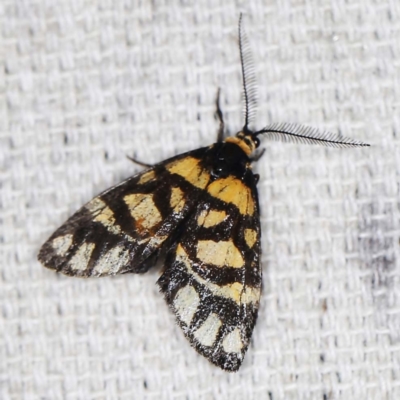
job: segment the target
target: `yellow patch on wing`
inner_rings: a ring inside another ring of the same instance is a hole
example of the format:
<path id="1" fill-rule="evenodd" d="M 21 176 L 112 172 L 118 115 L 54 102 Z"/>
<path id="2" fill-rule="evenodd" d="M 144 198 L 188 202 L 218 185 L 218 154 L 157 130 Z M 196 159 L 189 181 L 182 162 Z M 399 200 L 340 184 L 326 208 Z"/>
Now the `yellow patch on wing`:
<path id="1" fill-rule="evenodd" d="M 257 239 L 257 233 L 255 230 L 251 229 L 245 229 L 244 234 L 245 241 L 249 248 L 251 249 L 256 241 Z"/>
<path id="2" fill-rule="evenodd" d="M 93 214 L 93 220 L 102 224 L 110 232 L 117 235 L 121 235 L 122 231 L 121 227 L 117 224 L 116 225 L 114 214 L 113 212 L 107 205 L 104 201 L 97 197 L 84 206 Z M 132 238 L 125 234 L 126 239 L 132 241 Z"/>
<path id="3" fill-rule="evenodd" d="M 183 208 L 185 203 L 184 198 L 184 192 L 178 187 L 173 187 L 171 191 L 170 201 L 170 205 L 173 210 L 174 213 L 180 213 Z"/>
<path id="4" fill-rule="evenodd" d="M 112 233 L 119 235 L 121 234 L 121 227 L 117 224 L 115 223 L 115 219 L 113 211 L 107 206 L 94 218 L 94 221 L 100 222 L 103 225 Z"/>
<path id="5" fill-rule="evenodd" d="M 83 243 L 74 255 L 69 262 L 70 267 L 75 270 L 79 270 L 84 271 L 87 267 L 92 253 L 95 247 L 95 243 Z"/>
<path id="6" fill-rule="evenodd" d="M 178 291 L 174 299 L 173 304 L 175 310 L 180 320 L 189 326 L 195 314 L 200 303 L 200 298 L 193 286 L 187 285 Z"/>
<path id="7" fill-rule="evenodd" d="M 210 179 L 210 175 L 205 169 L 200 166 L 200 160 L 189 156 L 182 159 L 172 162 L 165 167 L 172 174 L 176 174 L 181 176 L 187 181 L 193 185 L 203 190 L 207 185 Z"/>
<path id="8" fill-rule="evenodd" d="M 204 285 L 212 294 L 232 300 L 238 304 L 248 304 L 253 303 L 255 304 L 259 302 L 261 292 L 260 288 L 251 287 L 247 285 L 245 286 L 239 282 L 235 282 L 224 285 L 218 285 L 204 279 L 195 272 L 191 266 L 190 260 L 187 254 L 181 245 L 179 244 L 176 251 L 177 261 L 182 262 L 185 266 L 188 274 L 199 283 Z"/>
<path id="9" fill-rule="evenodd" d="M 220 267 L 227 267 L 240 268 L 244 266 L 244 260 L 241 253 L 235 245 L 232 240 L 226 241 L 201 240 L 197 242 L 197 258 L 203 262 L 207 264 L 211 264 Z"/>
<path id="10" fill-rule="evenodd" d="M 194 336 L 201 345 L 206 346 L 211 346 L 215 343 L 219 330 L 222 325 L 222 321 L 219 318 L 217 314 L 211 313 L 208 317 L 198 329 L 194 332 Z"/>
<path id="11" fill-rule="evenodd" d="M 207 283 L 207 281 L 199 277 L 198 281 L 206 285 L 209 290 L 215 295 L 226 298 L 231 299 L 238 304 L 244 303 L 242 300 L 243 295 L 245 290 L 243 286 L 240 282 L 236 282 L 228 284 L 222 286 L 215 284 L 211 283 Z M 252 301 L 249 299 L 248 304 Z"/>
<path id="12" fill-rule="evenodd" d="M 227 177 L 216 180 L 209 185 L 207 189 L 208 193 L 214 197 L 228 203 L 231 203 L 237 206 L 239 210 L 242 215 L 253 215 L 255 208 L 254 202 L 250 188 L 241 181 L 233 176 L 229 176 Z"/>
<path id="13" fill-rule="evenodd" d="M 261 289 L 259 288 L 252 287 L 248 286 L 246 286 L 244 291 L 243 291 L 240 299 L 240 303 L 247 304 L 253 303 L 256 304 L 259 302 L 261 293 Z"/>
<path id="14" fill-rule="evenodd" d="M 138 182 L 139 185 L 143 184 L 149 181 L 154 179 L 155 177 L 155 171 L 153 170 L 151 170 L 143 174 L 140 178 Z"/>
<path id="15" fill-rule="evenodd" d="M 139 231 L 142 230 L 148 230 L 156 226 L 160 222 L 162 221 L 162 217 L 155 204 L 153 200 L 153 194 L 148 194 L 134 193 L 136 194 L 131 194 L 124 197 L 124 200 L 127 205 L 132 216 L 136 222 L 136 227 Z"/>
<path id="16" fill-rule="evenodd" d="M 210 209 L 212 210 L 202 210 L 198 217 L 197 222 L 199 226 L 202 226 L 206 228 L 217 225 L 225 219 L 227 215 L 225 211 L 214 210 Z"/>
<path id="17" fill-rule="evenodd" d="M 99 222 L 106 226 L 113 226 L 115 222 L 114 214 L 112 210 L 104 203 L 104 207 L 102 211 L 98 214 L 96 216 L 93 220 Z"/>

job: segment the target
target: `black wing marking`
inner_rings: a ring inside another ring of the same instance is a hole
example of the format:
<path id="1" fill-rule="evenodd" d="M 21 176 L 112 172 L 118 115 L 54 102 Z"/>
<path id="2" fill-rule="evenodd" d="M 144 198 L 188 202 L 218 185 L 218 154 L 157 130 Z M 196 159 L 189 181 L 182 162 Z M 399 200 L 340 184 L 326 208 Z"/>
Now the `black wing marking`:
<path id="1" fill-rule="evenodd" d="M 248 347 L 257 316 L 261 291 L 260 244 L 259 212 L 254 177 L 252 186 L 236 205 L 231 202 L 223 201 L 209 194 L 204 195 L 194 213 L 190 217 L 180 235 L 177 246 L 170 250 L 166 260 L 165 270 L 158 283 L 168 303 L 174 312 L 181 328 L 193 347 L 210 361 L 221 368 L 230 371 L 238 370 Z M 209 193 L 212 185 L 218 186 L 215 180 L 208 188 Z"/>
<path id="2" fill-rule="evenodd" d="M 104 192 L 90 201 L 65 222 L 46 242 L 40 250 L 38 259 L 45 266 L 68 275 L 84 277 L 110 275 L 129 272 L 138 273 L 146 272 L 156 261 L 162 249 L 172 241 L 174 232 L 196 202 L 202 190 L 202 186 L 206 186 L 210 177 L 199 161 L 209 148 L 201 148 L 169 159 L 148 170 L 143 172 Z"/>

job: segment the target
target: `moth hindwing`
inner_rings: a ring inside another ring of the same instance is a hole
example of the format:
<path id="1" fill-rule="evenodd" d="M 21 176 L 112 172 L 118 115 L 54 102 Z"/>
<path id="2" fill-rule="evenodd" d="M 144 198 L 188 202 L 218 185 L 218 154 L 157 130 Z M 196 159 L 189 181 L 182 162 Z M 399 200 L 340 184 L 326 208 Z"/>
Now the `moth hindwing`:
<path id="1" fill-rule="evenodd" d="M 248 346 L 257 316 L 261 290 L 259 205 L 256 184 L 259 176 L 253 174 L 250 164 L 261 156 L 251 156 L 259 145 L 259 136 L 263 134 L 275 139 L 297 142 L 319 143 L 339 147 L 362 146 L 366 144 L 329 133 L 321 133 L 317 130 L 292 124 L 272 124 L 258 131 L 251 130 L 249 125 L 254 117 L 256 98 L 254 68 L 249 64 L 251 57 L 247 38 L 239 19 L 239 46 L 243 80 L 245 124 L 236 136 L 224 139 L 224 127 L 223 116 L 219 106 L 219 90 L 217 98 L 217 115 L 220 121 L 217 143 L 168 159 L 100 194 L 79 210 L 56 231 L 41 248 L 38 259 L 47 267 L 68 275 L 86 277 L 145 272 L 155 264 L 160 255 L 165 256 L 164 269 L 158 284 L 185 335 L 196 350 L 222 369 L 230 371 L 238 371 Z"/>

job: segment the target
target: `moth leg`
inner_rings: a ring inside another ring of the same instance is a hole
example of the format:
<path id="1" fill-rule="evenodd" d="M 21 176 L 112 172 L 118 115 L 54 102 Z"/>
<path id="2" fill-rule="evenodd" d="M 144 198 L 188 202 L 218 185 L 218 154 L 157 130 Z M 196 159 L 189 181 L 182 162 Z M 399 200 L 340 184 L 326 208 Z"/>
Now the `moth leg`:
<path id="1" fill-rule="evenodd" d="M 216 115 L 219 121 L 219 127 L 217 135 L 217 142 L 221 142 L 223 141 L 224 133 L 224 124 L 223 115 L 222 111 L 220 107 L 220 89 L 219 87 L 217 91 L 216 102 Z"/>
<path id="2" fill-rule="evenodd" d="M 128 156 L 126 156 L 129 160 L 138 165 L 141 166 L 148 168 L 154 167 L 154 165 L 145 163 L 138 160 L 132 157 Z"/>
<path id="3" fill-rule="evenodd" d="M 250 158 L 251 162 L 255 162 L 259 160 L 264 154 L 265 152 L 265 148 L 263 149 L 259 152 L 255 154 L 254 155 L 254 156 Z"/>

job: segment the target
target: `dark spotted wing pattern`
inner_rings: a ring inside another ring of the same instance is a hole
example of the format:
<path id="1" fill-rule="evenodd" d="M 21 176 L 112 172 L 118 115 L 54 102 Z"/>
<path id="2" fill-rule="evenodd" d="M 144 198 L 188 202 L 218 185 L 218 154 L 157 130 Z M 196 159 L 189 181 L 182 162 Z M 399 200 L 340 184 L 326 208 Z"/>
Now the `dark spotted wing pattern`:
<path id="1" fill-rule="evenodd" d="M 196 203 L 201 190 L 208 184 L 210 176 L 200 162 L 208 148 L 203 148 L 167 160 L 146 171 L 135 176 L 97 196 L 78 211 L 59 228 L 46 242 L 41 249 L 38 258 L 47 267 L 69 275 L 85 277 L 108 275 L 130 272 L 138 273 L 145 272 L 154 265 L 162 249 L 172 241 L 172 234 Z"/>
<path id="2" fill-rule="evenodd" d="M 201 201 L 191 214 L 180 234 L 177 245 L 169 251 L 166 261 L 165 270 L 158 283 L 168 303 L 176 315 L 177 320 L 193 347 L 212 362 L 225 370 L 236 371 L 240 366 L 249 343 L 256 320 L 261 290 L 260 249 L 260 236 L 259 213 L 254 177 L 249 170 L 247 184 L 232 176 L 214 181 L 207 187 Z"/>
<path id="3" fill-rule="evenodd" d="M 39 259 L 45 266 L 69 275 L 87 277 L 132 272 L 145 272 L 154 265 L 160 253 L 168 250 L 164 272 L 158 282 L 168 303 L 174 311 L 179 323 L 190 342 L 199 352 L 221 368 L 231 371 L 238 370 L 246 351 L 256 319 L 261 289 L 259 212 L 255 177 L 251 171 L 250 160 L 244 150 L 248 145 L 235 138 L 229 138 L 223 143 L 218 143 L 165 161 L 148 170 L 97 196 L 83 207 L 55 232 L 43 246 L 39 254 Z"/>

